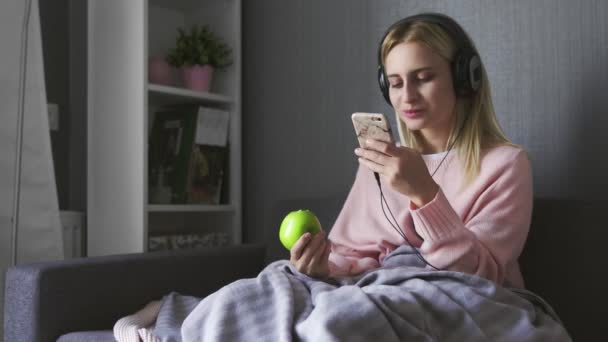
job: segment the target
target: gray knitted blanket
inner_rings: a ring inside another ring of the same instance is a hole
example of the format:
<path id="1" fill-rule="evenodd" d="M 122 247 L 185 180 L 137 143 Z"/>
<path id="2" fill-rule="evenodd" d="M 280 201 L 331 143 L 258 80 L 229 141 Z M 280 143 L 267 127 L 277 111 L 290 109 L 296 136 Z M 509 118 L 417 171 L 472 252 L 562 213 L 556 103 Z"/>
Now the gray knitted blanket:
<path id="1" fill-rule="evenodd" d="M 202 300 L 173 294 L 161 310 L 157 322 L 157 334 L 163 341 L 179 341 L 180 335 L 174 317 L 186 317 L 181 326 L 181 338 L 184 342 L 197 341 L 350 341 L 555 341 L 567 341 L 571 340 L 552 308 L 541 298 L 528 291 L 504 288 L 480 277 L 449 271 L 436 271 L 423 268 L 421 262 L 408 246 L 402 246 L 385 258 L 382 267 L 356 277 L 322 281 L 308 277 L 298 272 L 286 261 L 277 261 L 267 266 L 256 278 L 240 280 L 226 286 Z M 166 320 L 172 321 L 170 330 L 161 328 Z M 185 316 L 184 307 L 191 311 Z"/>

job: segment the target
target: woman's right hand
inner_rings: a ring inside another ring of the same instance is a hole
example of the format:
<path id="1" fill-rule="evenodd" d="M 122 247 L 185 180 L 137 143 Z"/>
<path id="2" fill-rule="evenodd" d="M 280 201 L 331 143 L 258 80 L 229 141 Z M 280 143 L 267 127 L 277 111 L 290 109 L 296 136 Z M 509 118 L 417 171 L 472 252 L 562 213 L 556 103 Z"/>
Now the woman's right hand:
<path id="1" fill-rule="evenodd" d="M 314 278 L 324 278 L 329 276 L 329 256 L 331 249 L 331 244 L 326 238 L 326 233 L 322 231 L 314 235 L 307 233 L 301 236 L 293 246 L 290 252 L 290 261 L 296 268 L 300 272 Z"/>

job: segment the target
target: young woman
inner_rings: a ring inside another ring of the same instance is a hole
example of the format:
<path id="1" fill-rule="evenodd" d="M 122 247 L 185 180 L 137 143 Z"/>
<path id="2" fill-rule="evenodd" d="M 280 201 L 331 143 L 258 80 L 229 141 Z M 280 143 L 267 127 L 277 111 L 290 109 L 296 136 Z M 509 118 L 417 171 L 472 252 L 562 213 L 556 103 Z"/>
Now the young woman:
<path id="1" fill-rule="evenodd" d="M 270 264 L 254 279 L 241 279 L 219 290 L 201 301 L 183 323 L 181 330 L 184 341 L 264 340 L 273 341 L 309 340 L 330 341 L 375 339 L 385 341 L 416 340 L 467 341 L 572 341 L 552 309 L 543 299 L 524 289 L 504 288 L 498 285 L 523 286 L 517 260 L 525 241 L 531 216 L 532 194 L 530 167 L 525 153 L 505 138 L 494 118 L 486 75 L 476 54 L 462 49 L 472 44 L 461 41 L 449 19 L 435 15 L 411 18 L 392 26 L 381 44 L 379 78 L 382 92 L 395 110 L 401 139 L 400 145 L 371 141 L 355 152 L 361 163 L 352 188 L 327 240 L 325 233 L 302 236 L 291 249 L 291 266 L 283 259 Z M 394 213 L 396 224 L 394 230 L 382 212 L 389 209 Z M 429 270 L 413 268 L 425 264 L 416 261 L 414 253 L 429 264 Z M 375 271 L 354 279 L 339 279 L 366 271 Z M 479 275 L 495 282 L 483 281 L 466 273 Z M 433 272 L 432 267 L 451 272 Z M 380 204 L 382 192 L 387 203 Z M 318 277 L 334 277 L 338 279 L 313 279 Z"/>
<path id="2" fill-rule="evenodd" d="M 316 277 L 353 275 L 381 266 L 384 257 L 400 245 L 408 242 L 417 249 L 429 267 L 475 274 L 502 285 L 520 287 L 525 286 L 517 263 L 529 231 L 532 207 L 532 179 L 530 165 L 526 152 L 509 141 L 500 128 L 495 117 L 487 75 L 474 46 L 462 28 L 449 17 L 438 14 L 423 14 L 404 19 L 391 26 L 382 39 L 379 51 L 379 83 L 384 96 L 394 109 L 400 137 L 399 145 L 370 140 L 364 148 L 357 148 L 355 152 L 360 164 L 355 181 L 330 234 L 304 235 L 291 249 L 291 261 L 300 272 Z M 389 206 L 403 235 L 394 230 L 384 213 Z M 381 204 L 379 187 L 380 183 L 387 205 Z M 373 174 L 379 175 L 379 185 Z"/>

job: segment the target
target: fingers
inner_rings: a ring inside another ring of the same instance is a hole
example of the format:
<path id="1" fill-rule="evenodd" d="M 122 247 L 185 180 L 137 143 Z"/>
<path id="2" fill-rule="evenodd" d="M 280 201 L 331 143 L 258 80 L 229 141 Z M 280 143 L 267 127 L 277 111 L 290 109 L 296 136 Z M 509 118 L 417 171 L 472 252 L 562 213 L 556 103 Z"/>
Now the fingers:
<path id="1" fill-rule="evenodd" d="M 359 158 L 358 161 L 363 165 L 369 168 L 371 171 L 376 172 L 380 174 L 383 174 L 383 166 L 379 164 L 364 158 Z"/>
<path id="2" fill-rule="evenodd" d="M 399 155 L 397 147 L 393 144 L 388 143 L 378 140 L 370 139 L 366 141 L 365 148 L 359 148 L 355 149 L 355 154 L 361 158 L 383 166 L 385 166 L 390 163 L 392 158 Z M 377 169 L 374 169 L 375 172 L 381 172 Z"/>
<path id="3" fill-rule="evenodd" d="M 291 259 L 294 263 L 300 259 L 303 252 L 306 247 L 309 243 L 311 239 L 312 235 L 309 233 L 304 233 L 306 234 L 302 235 L 292 247 L 290 251 Z"/>
<path id="4" fill-rule="evenodd" d="M 328 260 L 330 252 L 331 252 L 331 244 L 328 240 L 324 240 L 322 246 L 320 246 L 318 251 L 313 257 L 311 261 L 311 264 L 316 265 L 318 265 L 327 260 Z"/>
<path id="5" fill-rule="evenodd" d="M 325 232 L 321 231 L 313 237 L 306 249 L 301 256 L 300 261 L 299 259 L 300 264 L 304 266 L 309 268 L 314 267 L 312 260 L 315 255 L 319 253 L 319 248 L 324 247 L 325 237 Z"/>
<path id="6" fill-rule="evenodd" d="M 298 271 L 313 277 L 318 273 L 326 273 L 323 269 L 329 254 L 328 249 L 329 244 L 326 239 L 326 233 L 323 231 L 313 236 L 308 233 L 301 237 L 292 248 L 291 259 L 291 263 L 295 266 Z M 304 236 L 308 234 L 308 238 Z"/>
<path id="7" fill-rule="evenodd" d="M 361 160 L 366 160 L 372 163 L 376 164 L 380 166 L 387 165 L 390 157 L 377 151 L 359 148 L 355 149 L 355 153 L 359 158 Z"/>
<path id="8" fill-rule="evenodd" d="M 396 156 L 397 154 L 398 149 L 396 145 L 392 143 L 388 143 L 383 141 L 373 139 L 370 139 L 366 140 L 366 149 L 370 150 L 374 150 L 379 152 L 385 155 L 392 156 Z"/>

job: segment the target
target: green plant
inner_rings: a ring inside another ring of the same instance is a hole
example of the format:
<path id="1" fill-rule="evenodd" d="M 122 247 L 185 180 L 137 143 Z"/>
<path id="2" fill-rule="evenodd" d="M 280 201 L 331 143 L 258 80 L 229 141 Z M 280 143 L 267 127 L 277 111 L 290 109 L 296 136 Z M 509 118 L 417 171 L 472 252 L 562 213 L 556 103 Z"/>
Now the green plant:
<path id="1" fill-rule="evenodd" d="M 209 64 L 216 69 L 223 69 L 232 64 L 231 51 L 230 47 L 225 43 L 205 25 L 201 27 L 194 25 L 188 33 L 182 28 L 178 28 L 178 34 L 175 47 L 170 50 L 165 61 L 175 67 Z"/>

